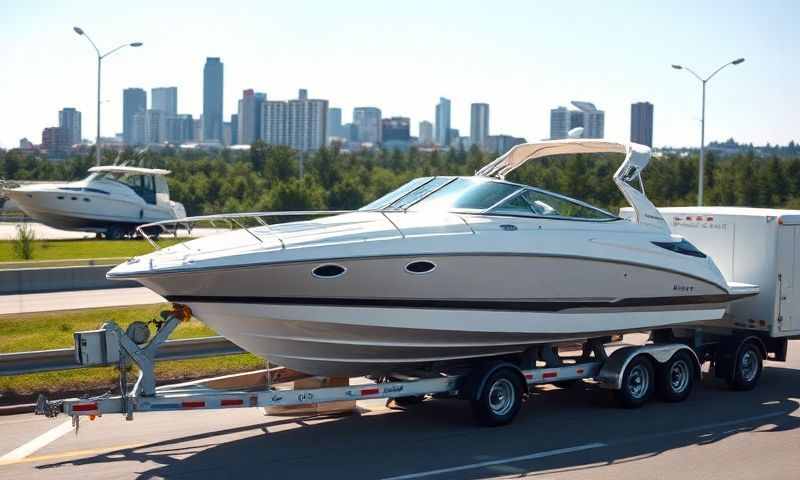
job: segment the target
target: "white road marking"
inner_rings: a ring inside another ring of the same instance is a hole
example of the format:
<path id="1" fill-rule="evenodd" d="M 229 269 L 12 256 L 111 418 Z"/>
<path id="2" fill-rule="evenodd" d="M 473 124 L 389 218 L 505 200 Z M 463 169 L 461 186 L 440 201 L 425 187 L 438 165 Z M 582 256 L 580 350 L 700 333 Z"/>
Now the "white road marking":
<path id="1" fill-rule="evenodd" d="M 73 430 L 71 418 L 63 423 L 55 427 L 41 435 L 29 441 L 10 452 L 0 457 L 0 465 L 16 462 L 30 455 L 43 448 L 67 433 Z"/>
<path id="2" fill-rule="evenodd" d="M 523 461 L 543 458 L 562 454 L 606 447 L 606 443 L 591 443 L 572 447 L 543 451 L 521 456 L 513 457 L 458 466 L 398 476 L 388 477 L 382 480 L 398 480 L 411 479 L 467 470 Z"/>
<path id="3" fill-rule="evenodd" d="M 771 418 L 789 415 L 791 412 L 782 411 L 766 414 L 719 422 L 696 426 L 678 430 L 630 437 L 617 442 L 603 443 L 592 443 L 565 448 L 533 453 L 526 455 L 451 467 L 385 478 L 382 480 L 399 480 L 412 479 L 485 467 L 538 459 L 562 454 L 621 445 L 631 443 L 636 443 L 668 436 L 685 434 L 731 426 L 738 424 L 770 419 Z M 739 429 L 732 429 L 725 433 L 735 432 Z"/>

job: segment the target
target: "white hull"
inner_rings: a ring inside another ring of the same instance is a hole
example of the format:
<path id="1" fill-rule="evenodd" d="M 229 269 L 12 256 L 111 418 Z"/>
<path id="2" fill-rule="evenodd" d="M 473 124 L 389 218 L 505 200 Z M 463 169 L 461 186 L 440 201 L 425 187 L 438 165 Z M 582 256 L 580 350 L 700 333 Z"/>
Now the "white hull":
<path id="1" fill-rule="evenodd" d="M 567 342 L 622 332 L 648 330 L 654 328 L 717 319 L 723 315 L 725 309 L 720 305 L 701 308 L 678 307 L 670 311 L 638 311 L 599 313 L 567 313 L 461 310 L 406 308 L 374 308 L 196 302 L 188 304 L 197 317 L 241 347 L 274 363 L 300 371 L 320 375 L 353 375 L 400 372 L 430 365 L 480 357 L 518 353 L 533 345 Z"/>

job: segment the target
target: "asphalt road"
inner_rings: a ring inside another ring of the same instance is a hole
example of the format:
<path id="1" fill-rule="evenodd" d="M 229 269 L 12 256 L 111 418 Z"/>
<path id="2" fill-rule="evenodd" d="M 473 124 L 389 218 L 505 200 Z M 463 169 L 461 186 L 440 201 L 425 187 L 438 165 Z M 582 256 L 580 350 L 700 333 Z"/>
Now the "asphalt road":
<path id="1" fill-rule="evenodd" d="M 405 411 L 385 409 L 382 401 L 363 402 L 363 414 L 337 417 L 266 417 L 257 409 L 175 413 L 138 414 L 132 423 L 114 415 L 83 423 L 78 437 L 71 433 L 63 417 L 53 420 L 26 415 L 0 418 L 0 478 L 74 479 L 113 478 L 422 478 L 499 478 L 531 476 L 552 479 L 800 479 L 800 368 L 800 341 L 790 345 L 790 362 L 769 364 L 756 391 L 734 392 L 708 378 L 685 403 L 667 404 L 655 401 L 638 410 L 620 410 L 607 392 L 589 384 L 568 390 L 549 386 L 538 389 L 512 425 L 498 428 L 474 427 L 467 404 L 448 400 L 431 400 Z M 49 430 L 56 439 L 35 451 L 13 451 Z"/>
<path id="2" fill-rule="evenodd" d="M 22 294 L 0 295 L 0 315 L 4 315 L 41 312 L 121 306 L 146 305 L 167 302 L 164 298 L 144 287 L 136 287 L 134 288 L 120 288 L 92 290 Z"/>

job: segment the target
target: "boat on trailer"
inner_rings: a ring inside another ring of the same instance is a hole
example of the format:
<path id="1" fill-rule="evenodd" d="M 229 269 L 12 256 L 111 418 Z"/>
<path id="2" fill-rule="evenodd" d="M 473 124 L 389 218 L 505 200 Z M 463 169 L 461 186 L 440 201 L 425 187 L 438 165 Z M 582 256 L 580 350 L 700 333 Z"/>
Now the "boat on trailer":
<path id="1" fill-rule="evenodd" d="M 135 280 L 171 301 L 189 306 L 195 316 L 244 349 L 285 367 L 315 375 L 347 376 L 436 371 L 474 360 L 518 355 L 538 345 L 555 345 L 627 332 L 651 330 L 722 319 L 728 302 L 759 293 L 757 286 L 727 282 L 712 260 L 685 239 L 671 234 L 668 224 L 644 193 L 642 174 L 650 159 L 649 147 L 601 140 L 569 139 L 518 145 L 469 177 L 438 176 L 415 179 L 362 208 L 351 212 L 264 212 L 185 218 L 144 225 L 139 231 L 216 221 L 232 221 L 243 228 L 178 244 L 125 262 L 107 273 L 109 279 Z M 624 161 L 612 178 L 634 211 L 631 221 L 565 195 L 505 180 L 507 175 L 525 163 L 555 154 L 624 154 Z M 266 218 L 317 215 L 312 219 L 268 225 Z"/>

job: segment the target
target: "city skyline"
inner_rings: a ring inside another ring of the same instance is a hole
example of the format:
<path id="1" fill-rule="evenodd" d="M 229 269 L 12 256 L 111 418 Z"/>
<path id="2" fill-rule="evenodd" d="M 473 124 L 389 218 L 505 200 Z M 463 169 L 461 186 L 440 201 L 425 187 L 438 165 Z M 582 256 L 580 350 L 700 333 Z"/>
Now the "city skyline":
<path id="1" fill-rule="evenodd" d="M 143 1 L 137 5 L 115 4 L 114 13 L 128 19 L 122 26 L 105 23 L 94 3 L 0 6 L 1 38 L 10 46 L 3 61 L 12 75 L 4 76 L 0 99 L 4 112 L 15 112 L 0 116 L 0 145 L 13 148 L 22 137 L 37 138 L 53 112 L 70 105 L 83 112 L 85 137 L 94 126 L 96 64 L 85 42 L 70 30 L 78 22 L 104 49 L 126 41 L 143 41 L 144 47 L 122 51 L 103 64 L 103 137 L 122 132 L 122 88 L 179 86 L 178 111 L 199 118 L 202 111 L 202 82 L 198 80 L 207 56 L 220 56 L 225 64 L 222 118 L 228 121 L 244 88 L 253 88 L 279 98 L 291 98 L 299 85 L 308 88 L 349 114 L 357 105 L 379 106 L 385 117 L 404 116 L 411 118 L 413 136 L 419 121 L 434 121 L 432 107 L 440 96 L 452 100 L 452 128 L 470 132 L 470 104 L 479 100 L 492 106 L 492 131 L 538 139 L 548 137 L 548 109 L 574 98 L 588 98 L 606 110 L 606 139 L 628 139 L 631 102 L 644 100 L 657 104 L 655 145 L 695 146 L 699 144 L 700 89 L 697 81 L 687 74 L 670 69 L 670 63 L 682 63 L 705 75 L 721 64 L 742 55 L 748 62 L 723 72 L 708 85 L 707 141 L 735 138 L 741 142 L 784 143 L 796 138 L 793 125 L 800 103 L 790 81 L 799 73 L 790 48 L 798 38 L 789 21 L 799 9 L 796 3 L 731 6 L 723 23 L 714 7 L 681 2 L 679 6 L 580 6 L 539 9 L 524 3 L 502 11 L 467 2 L 457 9 L 444 5 L 430 5 L 425 19 L 413 14 L 414 7 L 387 20 L 384 7 L 349 6 L 337 9 L 320 2 L 280 7 L 267 20 L 243 14 L 257 4 L 217 12 L 211 3 L 199 2 L 190 10 Z M 545 41 L 564 20 L 572 24 L 573 38 L 556 45 Z M 525 15 L 534 11 L 542 20 L 533 31 L 517 28 Z M 599 38 L 593 34 L 596 23 L 625 26 Z M 374 42 L 353 42 L 365 32 L 355 27 L 363 24 Z M 176 17 L 186 18 L 179 32 L 167 27 Z M 225 25 L 235 21 L 241 36 L 230 36 Z M 266 48 L 292 37 L 287 49 Z M 304 17 L 304 28 L 287 19 Z M 474 21 L 484 15 L 494 15 L 491 22 Z M 35 20 L 43 29 L 24 29 Z M 692 22 L 678 21 L 677 9 Z M 582 62 L 564 60 L 580 54 Z M 157 16 L 149 15 L 157 6 L 162 12 Z M 236 40 L 250 36 L 258 41 Z M 368 61 L 370 69 L 358 68 Z"/>

